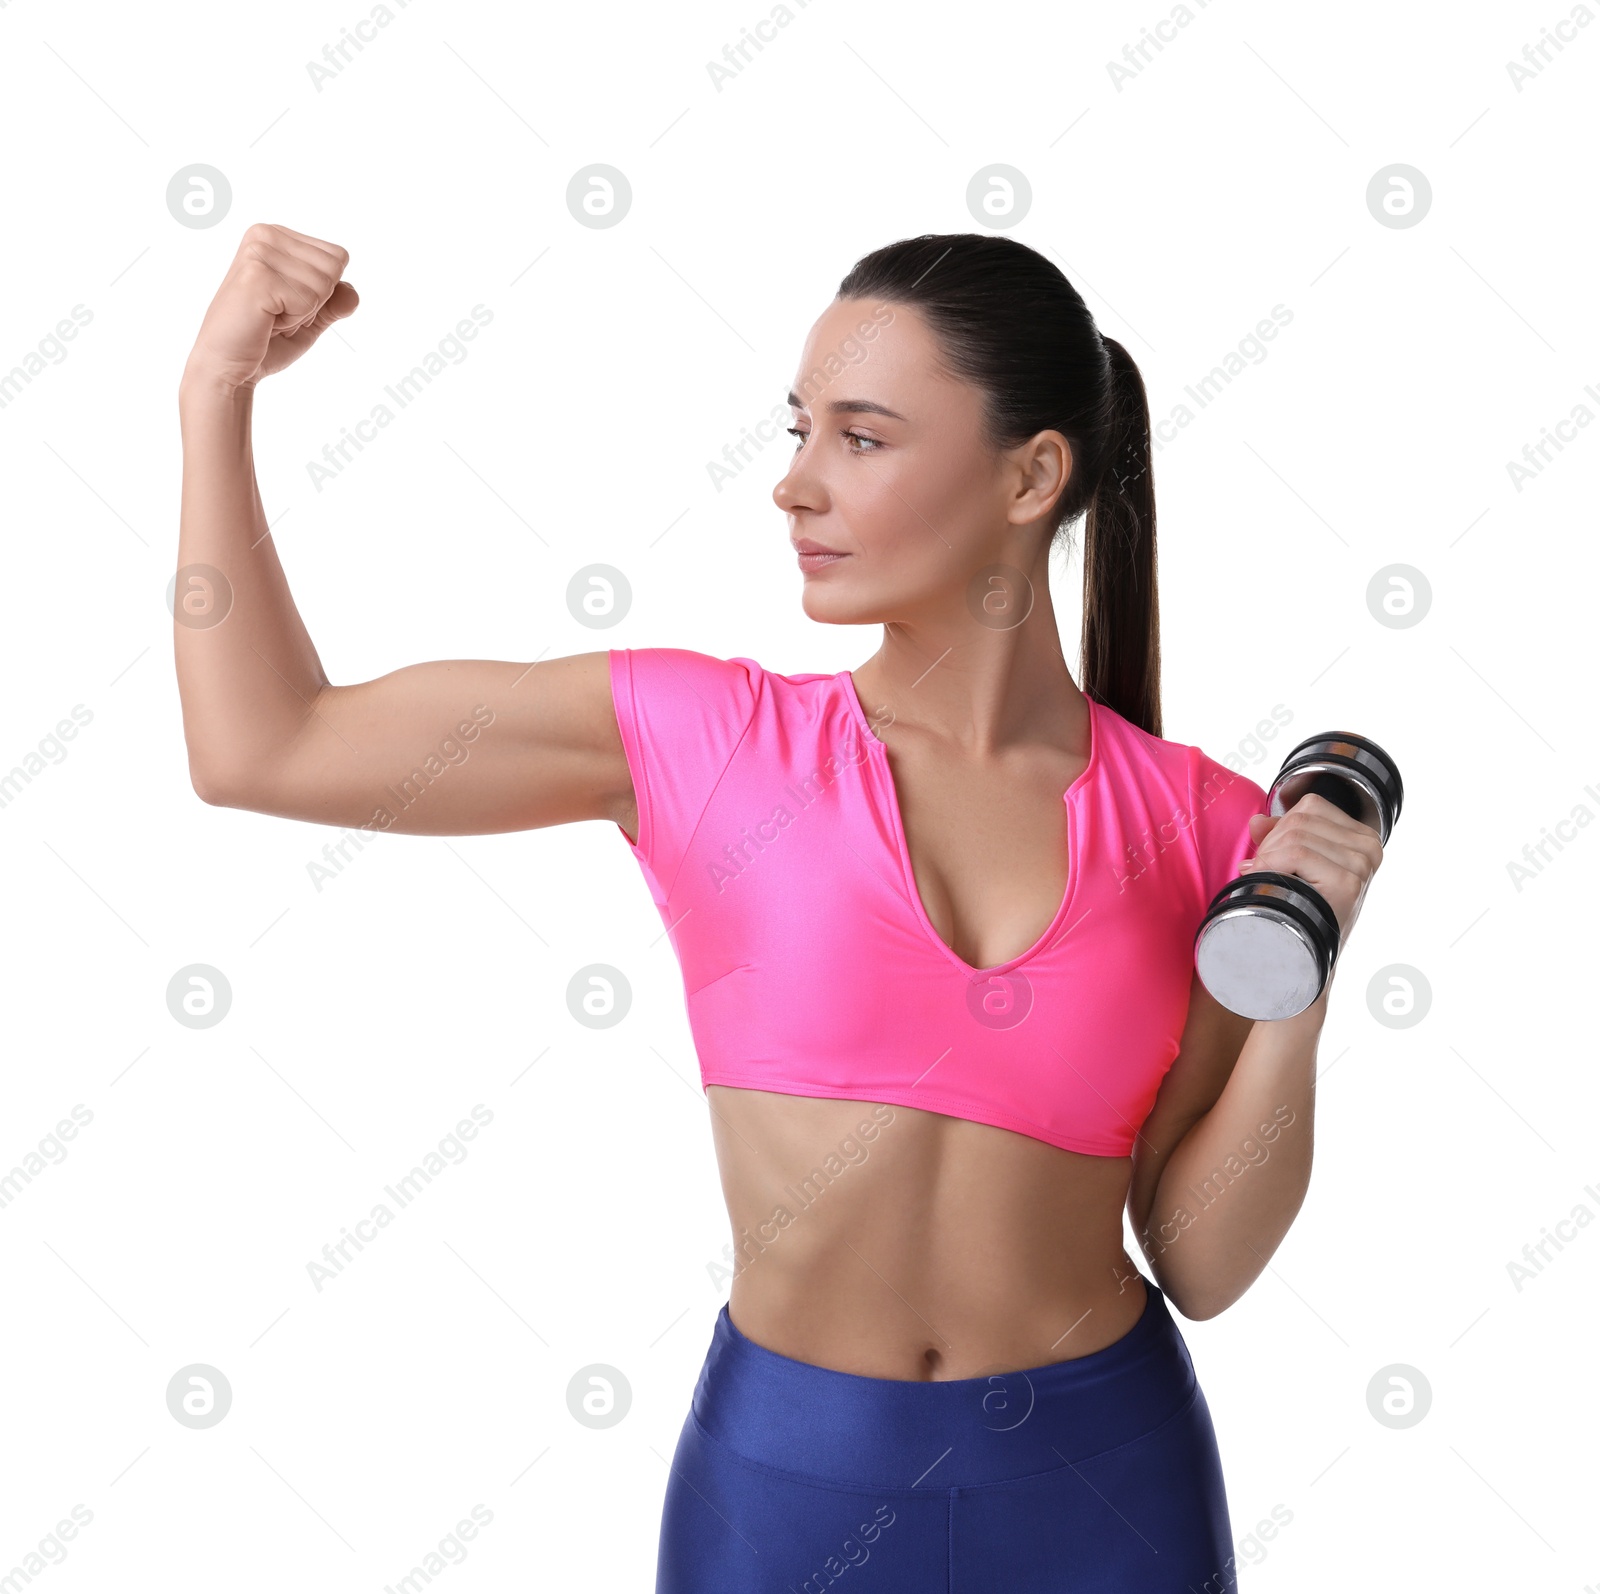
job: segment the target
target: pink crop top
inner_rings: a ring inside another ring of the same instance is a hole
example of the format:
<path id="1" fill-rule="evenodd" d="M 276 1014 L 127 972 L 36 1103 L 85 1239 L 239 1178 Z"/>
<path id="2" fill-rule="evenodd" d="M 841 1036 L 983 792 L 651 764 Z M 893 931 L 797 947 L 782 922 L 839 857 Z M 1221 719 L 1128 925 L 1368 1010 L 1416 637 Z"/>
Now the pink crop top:
<path id="1" fill-rule="evenodd" d="M 983 971 L 966 964 L 936 933 L 917 890 L 885 745 L 871 729 L 848 673 L 776 675 L 749 658 L 721 659 L 677 647 L 610 650 L 610 687 L 640 813 L 634 854 L 677 953 L 703 1088 L 714 1084 L 908 1106 L 998 1126 L 1083 1154 L 1128 1156 L 1178 1050 L 1190 1000 L 1194 934 L 1210 898 L 1250 852 L 1247 816 L 1267 810 L 1264 791 L 1195 748 L 1153 737 L 1092 699 L 1089 765 L 1065 793 L 1069 870 L 1064 900 L 1033 948 Z"/>

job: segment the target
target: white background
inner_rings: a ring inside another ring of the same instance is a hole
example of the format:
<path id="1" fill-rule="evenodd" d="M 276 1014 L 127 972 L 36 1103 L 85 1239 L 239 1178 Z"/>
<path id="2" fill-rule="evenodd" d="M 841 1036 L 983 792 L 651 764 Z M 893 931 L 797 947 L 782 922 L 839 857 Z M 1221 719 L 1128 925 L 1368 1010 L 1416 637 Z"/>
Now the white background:
<path id="1" fill-rule="evenodd" d="M 631 855 L 608 823 L 453 840 L 379 836 L 319 893 L 306 869 L 335 831 L 200 803 L 188 782 L 165 593 L 176 563 L 180 463 L 175 385 L 200 318 L 249 222 L 275 221 L 346 246 L 362 308 L 256 400 L 260 489 L 298 605 L 336 683 L 439 657 L 532 659 L 613 646 L 682 645 L 792 673 L 860 664 L 878 632 L 810 624 L 772 489 L 789 450 L 781 437 L 719 492 L 706 467 L 784 397 L 807 329 L 859 255 L 906 234 L 976 230 L 967 184 L 994 162 L 1027 175 L 1032 209 L 1011 232 L 1055 260 L 1141 365 L 1159 421 L 1278 304 L 1293 320 L 1158 456 L 1166 731 L 1268 780 L 1290 738 L 1252 749 L 1251 729 L 1281 704 L 1297 737 L 1349 725 L 1389 746 L 1405 772 L 1406 810 L 1342 966 L 1322 1047 L 1315 1172 L 1307 1203 L 1266 1274 L 1222 1317 L 1184 1326 L 1218 1430 L 1246 1591 L 1428 1586 L 1571 1590 L 1600 1582 L 1593 1514 L 1598 1232 L 1578 1225 L 1519 1290 L 1506 1265 L 1578 1207 L 1600 1214 L 1590 1001 L 1600 827 L 1577 828 L 1518 889 L 1506 865 L 1579 806 L 1600 815 L 1600 756 L 1593 734 L 1596 427 L 1584 425 L 1519 487 L 1507 466 L 1580 406 L 1599 414 L 1592 133 L 1600 28 L 1589 24 L 1518 90 L 1507 67 L 1567 6 L 1357 4 L 1308 10 L 1216 0 L 1119 87 L 1107 65 L 1168 13 L 1162 5 L 808 6 L 719 88 L 708 69 L 766 4 L 534 8 L 415 0 L 319 91 L 306 66 L 366 13 L 360 5 L 90 7 L 12 0 L 0 7 L 6 241 L 0 373 L 82 304 L 93 320 L 0 410 L 6 541 L 0 771 L 22 762 L 81 703 L 93 719 L 1 808 L 9 950 L 0 1173 L 40 1156 L 0 1209 L 4 1320 L 0 1575 L 46 1543 L 46 1589 L 383 1589 L 480 1504 L 492 1517 L 445 1588 L 650 1587 L 667 1465 L 724 1291 L 707 1274 L 729 1237 L 674 959 Z M 320 491 L 306 466 L 479 303 L 494 316 L 464 358 Z M 306 1266 L 480 1102 L 494 1120 L 392 1226 L 319 1292 Z M 587 1030 L 568 1015 L 566 981 L 590 962 L 625 971 L 634 1007 L 615 1029 Z M 193 1362 L 219 1369 L 233 1390 L 227 1419 L 196 1431 L 168 1415 L 168 1381 Z M 212 228 L 181 227 L 165 205 L 173 174 L 201 162 L 226 174 L 232 209 Z M 612 229 L 578 226 L 564 195 L 592 162 L 626 173 L 633 209 Z M 207 1030 L 169 1016 L 167 982 L 192 962 L 225 972 L 233 1006 Z M 625 1419 L 593 1430 L 568 1413 L 568 1381 L 591 1363 L 619 1369 L 632 1392 Z M 1368 982 L 1393 963 L 1422 971 L 1433 995 L 1421 1023 L 1390 1030 L 1368 1010 Z M 625 572 L 632 608 L 603 632 L 573 618 L 567 582 L 592 562 Z M 1417 226 L 1382 226 L 1366 200 L 1373 174 L 1401 162 L 1427 177 L 1432 207 Z M 1395 1430 L 1369 1414 L 1368 1384 L 1393 1363 L 1419 1370 L 1432 1392 L 1425 1419 Z M 1396 562 L 1425 573 L 1432 607 L 1408 629 L 1374 619 L 1367 583 Z M 1074 658 L 1077 567 L 1061 565 L 1055 594 Z M 79 1103 L 93 1120 L 61 1151 L 48 1137 Z M 93 1518 L 68 1546 L 46 1541 L 75 1505 Z M 1248 1537 L 1275 1506 L 1292 1518 L 1269 1544 Z"/>

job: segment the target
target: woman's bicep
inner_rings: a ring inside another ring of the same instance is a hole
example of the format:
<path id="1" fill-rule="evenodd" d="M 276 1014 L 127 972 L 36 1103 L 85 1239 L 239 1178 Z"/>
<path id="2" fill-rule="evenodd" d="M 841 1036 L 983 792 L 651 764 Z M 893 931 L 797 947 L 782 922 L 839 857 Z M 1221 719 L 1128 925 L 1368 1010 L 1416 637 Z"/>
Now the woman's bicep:
<path id="1" fill-rule="evenodd" d="M 317 823 L 432 835 L 495 833 L 591 819 L 623 820 L 632 816 L 632 784 L 612 701 L 608 652 L 599 651 L 528 663 L 484 660 L 442 660 L 410 665 L 364 683 L 324 687 L 308 705 L 294 739 L 207 800 Z"/>

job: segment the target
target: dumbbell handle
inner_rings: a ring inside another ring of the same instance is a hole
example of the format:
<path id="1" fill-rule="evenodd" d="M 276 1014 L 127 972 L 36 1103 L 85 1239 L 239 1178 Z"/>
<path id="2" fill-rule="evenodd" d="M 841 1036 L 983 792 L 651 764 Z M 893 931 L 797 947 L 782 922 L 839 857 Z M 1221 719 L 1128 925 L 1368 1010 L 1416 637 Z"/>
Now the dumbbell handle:
<path id="1" fill-rule="evenodd" d="M 1326 733 L 1307 739 L 1289 753 L 1269 792 L 1269 813 L 1279 817 L 1309 792 L 1324 797 L 1345 813 L 1375 830 L 1385 845 L 1399 813 L 1404 792 L 1398 771 L 1392 759 L 1374 742 L 1346 733 Z"/>
<path id="2" fill-rule="evenodd" d="M 1297 794 L 1295 800 L 1309 793 L 1322 797 L 1359 822 L 1367 822 L 1368 805 L 1364 799 L 1365 794 L 1348 779 L 1325 770 L 1315 774 Z"/>

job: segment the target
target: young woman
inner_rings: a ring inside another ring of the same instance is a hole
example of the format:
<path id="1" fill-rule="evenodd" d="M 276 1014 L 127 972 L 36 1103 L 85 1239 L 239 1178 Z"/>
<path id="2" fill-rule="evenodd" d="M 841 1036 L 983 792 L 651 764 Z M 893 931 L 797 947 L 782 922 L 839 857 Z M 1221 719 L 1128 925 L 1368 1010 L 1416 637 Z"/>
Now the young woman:
<path id="1" fill-rule="evenodd" d="M 678 952 L 732 1227 L 734 1275 L 681 1433 L 661 1520 L 658 1592 L 869 1590 L 1219 1591 L 1236 1587 L 1223 1477 L 1208 1408 L 1172 1312 L 1209 1319 L 1240 1297 L 1265 1266 L 1303 1201 L 1311 1165 L 1315 1053 L 1328 993 L 1295 1019 L 1251 1024 L 1222 1009 L 1193 978 L 1192 935 L 1214 890 L 1246 868 L 1296 873 L 1327 898 L 1347 936 L 1381 856 L 1377 835 L 1313 795 L 1271 820 L 1260 788 L 1189 745 L 1160 738 L 1153 494 L 1147 405 L 1139 371 L 1053 264 L 1015 241 L 969 234 L 906 239 L 861 259 L 810 331 L 790 396 L 797 447 L 774 495 L 800 559 L 805 613 L 828 624 L 882 623 L 880 649 L 854 672 L 783 674 L 682 648 L 617 649 L 524 664 L 470 660 L 416 664 L 363 684 L 331 685 L 292 602 L 255 488 L 249 432 L 254 388 L 357 306 L 344 250 L 279 226 L 253 226 L 205 318 L 181 383 L 184 471 L 176 654 L 193 785 L 205 801 L 330 824 L 452 835 L 608 819 L 631 847 Z M 1080 686 L 1064 659 L 1047 579 L 1051 546 L 1082 520 L 1085 576 Z M 467 761 L 401 809 L 386 791 L 476 703 L 495 711 Z M 1123 1250 L 1125 1203 L 1149 1273 Z"/>

